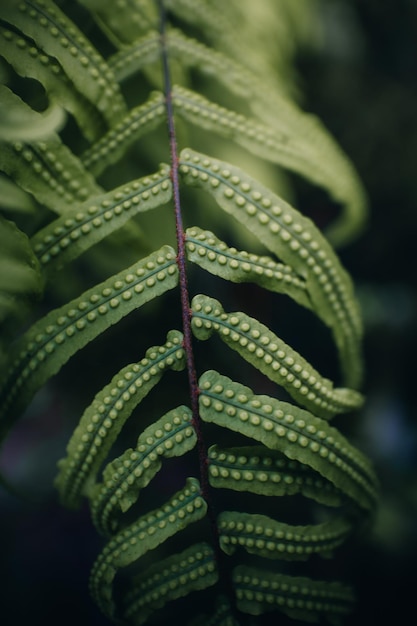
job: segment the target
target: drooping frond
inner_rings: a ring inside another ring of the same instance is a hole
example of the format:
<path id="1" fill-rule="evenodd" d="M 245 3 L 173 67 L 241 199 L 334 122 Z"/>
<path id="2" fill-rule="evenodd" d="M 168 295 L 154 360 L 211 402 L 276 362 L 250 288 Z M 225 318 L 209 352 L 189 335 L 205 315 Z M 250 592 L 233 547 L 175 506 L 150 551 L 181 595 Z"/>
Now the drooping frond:
<path id="1" fill-rule="evenodd" d="M 106 371 L 105 386 L 86 371 L 82 383 L 88 387 L 89 399 L 84 407 L 76 376 L 67 392 L 79 419 L 59 462 L 55 486 L 64 507 L 77 508 L 87 501 L 94 526 L 106 542 L 91 571 L 90 591 L 100 610 L 111 621 L 125 625 L 179 621 L 189 626 L 262 626 L 264 613 L 280 611 L 295 619 L 336 622 L 352 608 L 352 591 L 344 584 L 298 576 L 309 558 L 330 557 L 374 513 L 379 486 L 371 463 L 329 421 L 336 416 L 358 412 L 362 405 L 361 313 L 352 282 L 332 246 L 350 242 L 366 221 L 366 198 L 353 166 L 321 122 L 293 100 L 297 91 L 293 61 L 298 49 L 310 36 L 316 9 L 306 0 L 114 0 L 3 0 L 0 4 L 0 53 L 1 57 L 0 124 L 0 222 L 0 321 L 12 333 L 0 337 L 0 433 L 2 439 L 33 398 L 59 371 L 65 386 L 67 364 L 75 354 L 82 369 L 87 346 L 93 353 L 96 340 L 106 343 Z M 311 328 L 294 328 L 301 335 L 296 350 L 276 326 L 250 316 L 243 297 L 236 306 L 229 303 L 235 294 L 248 293 L 242 284 L 252 282 L 269 303 L 287 296 L 330 329 L 327 339 L 335 344 L 343 380 L 325 376 L 304 356 L 303 339 L 315 341 Z M 295 201 L 297 194 L 283 194 L 301 181 L 324 192 L 338 210 L 324 234 Z M 141 352 L 114 367 L 111 327 L 116 325 Z M 229 347 L 235 352 L 231 367 L 242 357 L 256 379 L 246 387 L 239 367 L 227 377 L 217 371 Z M 258 380 L 267 384 L 270 395 L 255 394 Z M 141 309 L 131 326 L 121 320 Z M 233 285 L 227 305 L 221 294 Z M 286 502 L 297 511 L 292 520 Z M 33 304 L 44 295 L 41 310 Z"/>

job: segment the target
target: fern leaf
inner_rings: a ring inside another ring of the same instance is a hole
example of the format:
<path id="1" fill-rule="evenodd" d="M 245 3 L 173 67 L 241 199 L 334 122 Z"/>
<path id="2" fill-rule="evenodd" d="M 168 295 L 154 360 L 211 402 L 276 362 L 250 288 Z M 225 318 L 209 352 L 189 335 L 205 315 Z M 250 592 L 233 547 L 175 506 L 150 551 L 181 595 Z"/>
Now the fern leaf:
<path id="1" fill-rule="evenodd" d="M 358 343 L 362 333 L 362 327 L 358 304 L 354 296 L 350 278 L 342 267 L 333 250 L 313 223 L 280 198 L 236 167 L 187 149 L 181 152 L 180 171 L 187 184 L 199 186 L 213 195 L 220 207 L 230 214 L 247 228 L 265 245 L 285 263 L 289 264 L 300 276 L 304 277 L 308 291 L 315 309 L 320 310 L 320 316 L 333 331 L 336 342 L 340 350 L 344 375 L 348 386 L 356 387 L 359 383 L 362 369 Z"/>
<path id="2" fill-rule="evenodd" d="M 119 51 L 109 58 L 108 63 L 118 81 L 120 82 L 158 60 L 160 57 L 160 36 L 158 31 L 152 30 L 145 35 L 136 39 L 132 45 L 121 48 Z"/>
<path id="3" fill-rule="evenodd" d="M 254 154 L 286 168 L 300 175 L 312 183 L 321 187 L 338 203 L 344 208 L 344 214 L 330 226 L 326 234 L 332 241 L 341 242 L 362 229 L 366 214 L 366 203 L 363 189 L 348 159 L 317 120 L 303 113 L 288 101 L 280 100 L 277 104 L 271 125 L 256 121 L 222 107 L 183 87 L 175 87 L 173 92 L 176 112 L 190 122 L 207 130 L 230 138 Z M 277 125 L 277 117 L 281 121 Z"/>
<path id="4" fill-rule="evenodd" d="M 102 30 L 117 47 L 124 46 L 136 40 L 139 35 L 154 27 L 157 20 L 157 16 L 155 3 L 149 0 L 135 0 L 132 2 L 119 2 L 116 11 L 113 4 L 108 4 L 99 0 L 78 0 L 81 4 L 89 10 L 92 14 Z"/>
<path id="5" fill-rule="evenodd" d="M 31 196 L 8 178 L 0 174 L 0 208 L 4 213 L 12 215 L 19 215 L 17 214 L 32 216 L 34 215 L 37 208 L 35 203 Z"/>
<path id="6" fill-rule="evenodd" d="M 342 618 L 351 611 L 354 600 L 350 587 L 337 582 L 314 580 L 304 577 L 295 577 L 241 565 L 236 567 L 233 574 L 233 580 L 237 598 L 238 609 L 253 616 L 278 609 L 294 619 L 318 622 L 323 617 L 335 624 L 339 623 Z"/>
<path id="7" fill-rule="evenodd" d="M 233 24 L 225 11 L 219 12 L 214 5 L 206 0 L 164 0 L 166 8 L 172 12 L 173 14 L 195 26 L 200 27 L 213 44 L 229 53 L 236 58 L 240 58 L 244 51 L 241 40 L 236 36 Z"/>
<path id="8" fill-rule="evenodd" d="M 221 81 L 224 87 L 239 96 L 247 98 L 251 92 L 251 81 L 252 75 L 225 54 L 207 46 L 196 40 L 184 35 L 180 30 L 171 28 L 167 33 L 166 40 L 167 49 L 170 58 L 179 60 L 184 67 L 196 67 L 202 72 Z M 109 64 L 113 71 L 118 81 L 122 81 L 158 60 L 160 54 L 159 39 L 159 33 L 155 31 L 150 31 L 145 35 L 137 39 L 130 45 L 122 48 L 108 60 Z"/>
<path id="9" fill-rule="evenodd" d="M 19 75 L 38 80 L 44 87 L 51 101 L 58 104 L 73 115 L 85 137 L 89 140 L 93 140 L 101 134 L 104 120 L 95 107 L 85 99 L 83 93 L 76 90 L 72 82 L 70 81 L 56 58 L 45 53 L 31 37 L 27 37 L 22 33 L 17 33 L 0 23 L 0 53 L 10 64 Z"/>
<path id="10" fill-rule="evenodd" d="M 168 166 L 162 165 L 159 171 L 152 175 L 147 176 L 120 187 L 104 194 L 96 195 L 83 204 L 72 209 L 37 233 L 32 239 L 32 246 L 44 269 L 49 271 L 58 269 L 107 236 L 121 227 L 136 214 L 146 211 L 166 203 L 170 200 L 172 191 Z"/>
<path id="11" fill-rule="evenodd" d="M 306 497 L 328 506 L 340 506 L 342 499 L 341 494 L 332 483 L 312 470 L 308 466 L 293 460 L 288 459 L 277 451 L 258 446 L 241 447 L 222 449 L 215 445 L 210 448 L 208 453 L 209 463 L 209 476 L 210 484 L 215 488 L 225 488 L 240 491 L 246 491 L 265 496 L 290 496 L 299 493 Z"/>
<path id="12" fill-rule="evenodd" d="M 232 93 L 249 101 L 255 98 L 260 86 L 256 76 L 244 64 L 240 64 L 236 60 L 225 54 L 221 50 L 212 48 L 197 40 L 187 36 L 181 31 L 177 29 L 171 29 L 167 36 L 167 46 L 171 57 L 177 58 L 187 67 L 197 67 L 200 72 L 216 79 L 225 88 Z"/>
<path id="13" fill-rule="evenodd" d="M 178 273 L 175 250 L 168 246 L 162 248 L 125 270 L 103 282 L 62 307 L 51 312 L 33 326 L 27 332 L 17 343 L 11 355 L 7 375 L 3 380 L 0 390 L 0 426 L 1 436 L 5 433 L 17 414 L 24 408 L 38 389 L 67 362 L 70 357 L 105 330 L 131 312 L 150 300 L 175 287 L 178 280 Z"/>
<path id="14" fill-rule="evenodd" d="M 191 524 L 205 517 L 207 506 L 200 494 L 200 486 L 196 478 L 188 478 L 184 488 L 178 492 L 163 506 L 143 516 L 139 520 L 122 530 L 108 542 L 94 564 L 90 579 L 90 589 L 93 597 L 104 614 L 111 618 L 116 617 L 116 609 L 112 595 L 112 584 L 118 569 L 128 566 L 139 558 Z"/>
<path id="15" fill-rule="evenodd" d="M 199 402 L 201 417 L 205 422 L 211 422 L 239 433 L 262 443 L 268 448 L 279 451 L 290 459 L 298 461 L 309 466 L 332 483 L 361 507 L 369 510 L 374 507 L 377 494 L 377 483 L 374 472 L 367 459 L 357 450 L 334 428 L 325 421 L 300 408 L 265 395 L 256 395 L 247 387 L 213 371 L 206 371 L 199 380 L 200 393 Z"/>
<path id="16" fill-rule="evenodd" d="M 328 521 L 318 524 L 303 526 L 295 526 L 276 521 L 265 515 L 241 513 L 230 511 L 224 511 L 218 517 L 218 524 L 221 548 L 226 554 L 231 555 L 240 547 L 244 548 L 247 552 L 269 559 L 306 560 L 313 554 L 318 554 L 328 556 L 332 550 L 341 545 L 352 530 L 351 525 L 343 518 Z"/>
<path id="17" fill-rule="evenodd" d="M 311 144 L 297 125 L 293 128 L 286 126 L 278 128 L 268 126 L 211 102 L 202 96 L 183 87 L 175 86 L 173 90 L 173 100 L 176 112 L 189 122 L 211 132 L 231 138 L 237 143 L 256 155 L 288 169 L 302 176 L 310 182 L 323 188 L 338 202 L 344 204 L 348 195 L 345 190 L 346 182 L 346 174 L 335 167 L 335 160 L 329 153 L 328 149 L 322 150 L 321 145 Z M 345 170 L 349 167 L 346 160 Z M 335 146 L 334 151 L 339 151 Z"/>
<path id="18" fill-rule="evenodd" d="M 105 468 L 103 478 L 103 484 L 98 484 L 91 494 L 91 511 L 94 524 L 102 534 L 109 535 L 113 533 L 115 527 L 114 514 L 121 511 L 126 512 L 134 503 L 137 499 L 141 489 L 147 486 L 152 479 L 161 468 L 161 458 L 179 457 L 194 447 L 196 442 L 196 435 L 191 423 L 191 410 L 184 406 L 180 406 L 168 413 L 145 430 L 139 438 L 135 449 L 129 449 Z"/>
<path id="19" fill-rule="evenodd" d="M 86 168 L 92 172 L 96 176 L 100 175 L 109 165 L 118 161 L 121 157 L 125 155 L 129 146 L 135 143 L 141 136 L 157 127 L 161 122 L 165 120 L 165 107 L 163 95 L 159 92 L 154 92 L 144 104 L 135 107 L 95 143 L 84 152 L 81 159 Z"/>
<path id="20" fill-rule="evenodd" d="M 62 214 L 81 202 L 91 195 L 97 195 L 101 190 L 91 175 L 82 165 L 79 160 L 60 140 L 58 136 L 54 136 L 45 141 L 38 141 L 31 144 L 15 141 L 10 144 L 4 144 L 0 153 L 0 169 L 15 179 L 23 189 L 30 193 L 39 203 L 47 207 L 56 213 Z"/>
<path id="21" fill-rule="evenodd" d="M 33 141 L 46 139 L 53 133 L 58 132 L 64 124 L 65 120 L 65 114 L 61 107 L 57 105 L 52 105 L 45 111 L 40 113 L 30 108 L 15 94 L 10 89 L 4 85 L 0 84 L 0 137 L 1 141 L 14 141 L 19 140 Z"/>
<path id="22" fill-rule="evenodd" d="M 298 303 L 311 309 L 311 302 L 306 287 L 305 281 L 293 271 L 291 267 L 275 261 L 270 257 L 253 254 L 228 247 L 225 242 L 218 239 L 212 232 L 203 230 L 197 227 L 193 227 L 186 230 L 186 241 L 187 259 L 213 274 L 236 283 L 245 282 L 252 282 L 272 292 L 284 293 L 292 298 Z"/>
<path id="23" fill-rule="evenodd" d="M 225 343 L 270 379 L 280 385 L 300 404 L 320 416 L 328 419 L 339 413 L 359 408 L 363 402 L 363 396 L 354 390 L 343 388 L 334 388 L 331 381 L 322 377 L 306 360 L 265 326 L 256 320 L 241 312 L 225 313 L 220 303 L 216 300 L 203 295 L 196 295 L 192 302 L 192 329 L 198 339 L 208 339 L 215 331 Z"/>
<path id="24" fill-rule="evenodd" d="M 18 315 L 25 304 L 39 297 L 43 289 L 43 282 L 39 265 L 25 233 L 19 230 L 15 224 L 0 215 L 0 264 L 1 268 L 0 279 L 0 325 L 13 314 Z"/>
<path id="25" fill-rule="evenodd" d="M 178 30 L 172 29 L 167 33 L 167 48 L 171 57 L 179 59 L 182 64 L 188 67 L 197 67 L 199 71 L 217 79 L 223 87 L 244 99 L 265 123 L 250 122 L 243 117 L 214 104 L 185 89 L 175 88 L 177 112 L 187 117 L 189 121 L 233 138 L 250 150 L 305 176 L 316 184 L 323 186 L 333 199 L 342 205 L 343 211 L 327 230 L 327 235 L 335 246 L 346 244 L 362 230 L 367 218 L 367 205 L 365 193 L 358 177 L 349 160 L 317 118 L 300 110 L 288 97 L 280 87 L 273 87 L 253 71 L 221 51 L 214 49 L 186 36 Z M 158 51 L 157 32 L 117 53 L 110 61 L 120 81 L 157 59 Z M 217 11 L 217 33 L 219 15 Z M 240 54 L 235 58 L 246 58 Z"/>
<path id="26" fill-rule="evenodd" d="M 80 506 L 82 495 L 88 493 L 99 468 L 127 419 L 135 408 L 158 382 L 167 368 L 181 370 L 184 366 L 184 352 L 181 346 L 182 334 L 177 331 L 169 331 L 165 345 L 150 347 L 141 361 L 125 367 L 113 377 L 112 381 L 97 394 L 92 403 L 85 411 L 67 447 L 67 456 L 59 462 L 60 470 L 55 482 L 64 505 L 72 508 Z M 99 509 L 109 504 L 108 499 L 103 502 L 99 497 Z M 105 478 L 112 472 L 113 466 L 108 468 Z M 125 493 L 123 501 L 127 501 L 129 496 Z M 110 508 L 114 508 L 115 502 L 111 501 Z M 126 454 L 126 458 L 134 451 L 130 450 Z M 119 482 L 123 482 L 122 476 L 118 476 Z M 122 509 L 128 507 L 120 502 Z M 97 505 L 93 507 L 93 516 L 96 509 Z M 125 487 L 130 483 L 124 482 Z M 106 493 L 109 499 L 111 494 Z"/>
<path id="27" fill-rule="evenodd" d="M 13 0 L 4 0 L 2 8 L 2 17 L 7 21 L 26 35 L 34 39 L 47 55 L 56 57 L 69 78 L 89 102 L 96 106 L 109 125 L 115 122 L 126 110 L 126 106 L 118 85 L 108 65 L 91 43 L 72 21 L 53 3 L 49 0 L 23 0 L 17 3 Z"/>
<path id="28" fill-rule="evenodd" d="M 217 569 L 213 550 L 207 543 L 198 543 L 180 553 L 162 560 L 152 566 L 133 581 L 134 589 L 126 596 L 124 615 L 126 619 L 139 626 L 147 622 L 148 618 L 157 610 L 165 606 L 168 602 L 187 595 L 192 592 L 202 590 L 214 585 L 218 579 Z"/>

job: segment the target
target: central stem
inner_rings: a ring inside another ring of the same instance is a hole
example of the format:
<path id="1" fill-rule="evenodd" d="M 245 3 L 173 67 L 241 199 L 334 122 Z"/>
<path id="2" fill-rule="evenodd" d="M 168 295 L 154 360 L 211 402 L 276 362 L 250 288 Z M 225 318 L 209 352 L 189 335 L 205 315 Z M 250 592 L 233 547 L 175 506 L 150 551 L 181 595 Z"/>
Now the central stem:
<path id="1" fill-rule="evenodd" d="M 179 280 L 183 330 L 183 347 L 185 352 L 193 423 L 197 438 L 201 488 L 201 493 L 207 504 L 208 510 L 208 516 L 213 535 L 216 560 L 220 566 L 221 553 L 219 542 L 218 529 L 212 503 L 208 475 L 208 461 L 207 448 L 203 437 L 202 426 L 198 403 L 199 392 L 192 341 L 191 319 L 192 315 L 190 305 L 187 275 L 185 246 L 186 238 L 184 232 L 180 198 L 178 158 L 178 153 L 172 99 L 172 90 L 168 59 L 166 39 L 166 13 L 163 4 L 163 0 L 159 0 L 160 15 L 161 17 L 160 30 L 163 70 L 165 98 L 169 139 L 171 163 L 171 170 L 170 174 L 172 183 L 178 253 L 177 251 L 177 264 L 179 272 Z"/>

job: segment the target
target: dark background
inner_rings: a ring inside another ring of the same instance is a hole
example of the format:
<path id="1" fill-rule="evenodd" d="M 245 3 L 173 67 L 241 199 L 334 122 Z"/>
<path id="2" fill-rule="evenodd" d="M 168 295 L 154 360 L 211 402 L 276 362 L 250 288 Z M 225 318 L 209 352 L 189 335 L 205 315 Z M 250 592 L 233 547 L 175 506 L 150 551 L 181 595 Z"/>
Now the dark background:
<path id="1" fill-rule="evenodd" d="M 366 326 L 365 352 L 367 372 L 365 386 L 367 400 L 361 429 L 363 442 L 374 461 L 381 480 L 382 496 L 372 539 L 353 557 L 357 564 L 359 604 L 350 624 L 375 624 L 408 621 L 413 613 L 415 589 L 415 562 L 417 554 L 417 431 L 415 359 L 417 345 L 416 284 L 417 257 L 415 240 L 417 221 L 417 3 L 413 0 L 357 0 L 352 2 L 334 2 L 328 17 L 328 45 L 325 53 L 317 58 L 303 59 L 301 65 L 309 100 L 355 163 L 369 195 L 370 207 L 369 227 L 359 241 L 342 253 L 343 260 L 353 275 L 362 301 Z"/>
<path id="2" fill-rule="evenodd" d="M 381 480 L 381 502 L 373 532 L 353 553 L 344 553 L 346 568 L 355 577 L 359 600 L 357 609 L 347 623 L 357 626 L 378 624 L 392 619 L 399 621 L 414 613 L 414 578 L 417 553 L 417 463 L 416 376 L 417 328 L 416 324 L 417 122 L 417 2 L 413 0 L 329 0 L 325 14 L 325 45 L 323 50 L 299 57 L 300 80 L 306 106 L 321 118 L 353 161 L 369 193 L 370 217 L 368 228 L 358 241 L 340 252 L 343 262 L 353 275 L 363 307 L 366 327 L 365 351 L 366 369 L 365 391 L 367 402 L 356 432 L 362 447 L 373 459 Z M 102 542 L 90 528 L 88 511 L 68 512 L 60 507 L 49 487 L 56 459 L 51 459 L 51 451 L 58 445 L 62 451 L 67 436 L 65 414 L 68 409 L 59 394 L 51 395 L 38 396 L 35 412 L 40 413 L 44 401 L 46 408 L 43 420 L 32 424 L 28 419 L 6 448 L 2 463 L 17 484 L 22 485 L 26 500 L 1 492 L 2 580 L 2 613 L 8 617 L 5 624 L 20 624 L 30 620 L 32 624 L 102 624 L 101 619 L 88 596 L 88 572 Z"/>

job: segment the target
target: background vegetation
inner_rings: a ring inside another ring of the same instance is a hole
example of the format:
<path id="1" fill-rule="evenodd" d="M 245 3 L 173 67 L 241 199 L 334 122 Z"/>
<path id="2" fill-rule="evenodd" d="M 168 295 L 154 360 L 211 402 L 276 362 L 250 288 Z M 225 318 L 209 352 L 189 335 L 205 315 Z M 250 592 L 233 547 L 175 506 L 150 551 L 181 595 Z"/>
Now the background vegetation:
<path id="1" fill-rule="evenodd" d="M 366 322 L 365 345 L 367 379 L 365 385 L 367 400 L 361 430 L 365 444 L 377 467 L 382 483 L 382 500 L 372 543 L 363 546 L 359 575 L 361 603 L 351 621 L 355 624 L 376 624 L 404 618 L 412 612 L 414 567 L 417 550 L 417 401 L 415 394 L 414 363 L 417 344 L 416 249 L 413 243 L 417 224 L 417 179 L 415 161 L 417 146 L 417 3 L 413 0 L 355 0 L 351 2 L 339 1 L 328 3 L 327 47 L 320 54 L 303 59 L 301 65 L 307 96 L 355 163 L 370 197 L 371 216 L 369 230 L 342 256 L 360 291 Z"/>

